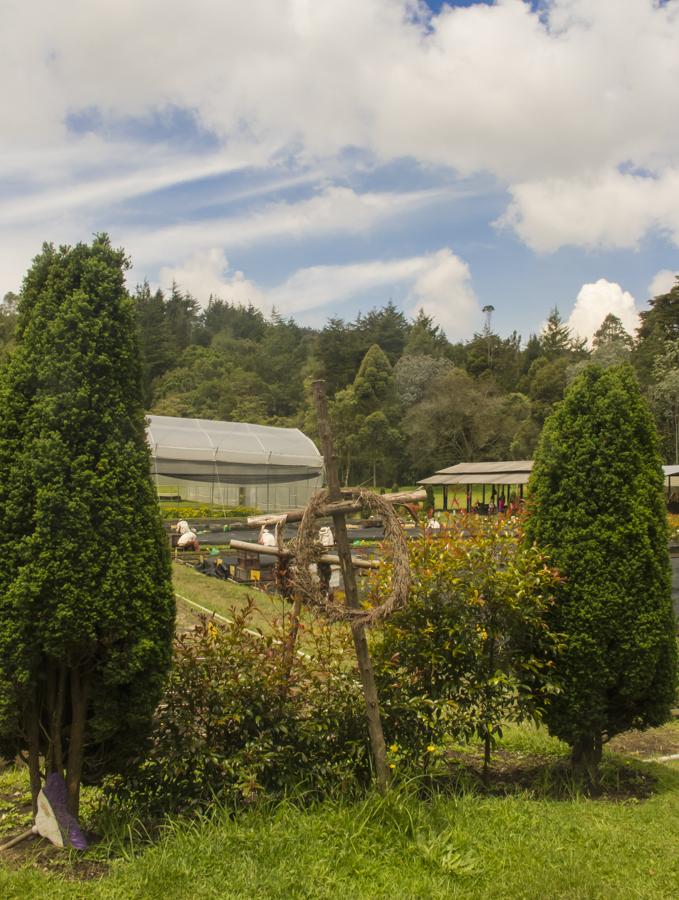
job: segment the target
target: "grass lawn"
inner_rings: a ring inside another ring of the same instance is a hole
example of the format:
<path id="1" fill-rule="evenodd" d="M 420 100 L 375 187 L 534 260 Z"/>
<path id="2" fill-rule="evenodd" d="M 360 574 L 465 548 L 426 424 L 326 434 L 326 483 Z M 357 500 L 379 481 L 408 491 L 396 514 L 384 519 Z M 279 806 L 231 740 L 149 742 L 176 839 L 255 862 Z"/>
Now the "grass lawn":
<path id="1" fill-rule="evenodd" d="M 206 576 L 181 563 L 173 562 L 173 581 L 177 597 L 179 627 L 188 627 L 201 612 L 192 603 L 230 619 L 233 609 L 239 610 L 245 607 L 250 596 L 257 606 L 252 619 L 253 626 L 266 629 L 274 618 L 280 619 L 283 614 L 289 612 L 291 606 L 274 594 L 233 582 Z"/>
<path id="2" fill-rule="evenodd" d="M 372 794 L 361 800 L 335 799 L 304 808 L 291 802 L 264 804 L 232 816 L 217 806 L 202 820 L 169 822 L 153 843 L 145 833 L 144 822 L 117 823 L 96 812 L 97 792 L 84 789 L 82 823 L 101 832 L 101 840 L 83 854 L 56 850 L 38 838 L 0 856 L 0 899 L 8 900 L 128 898 L 170 900 L 210 898 L 412 898 L 616 898 L 676 898 L 679 891 L 679 761 L 654 762 L 651 758 L 679 753 L 679 721 L 644 735 L 633 733 L 617 737 L 605 759 L 604 796 L 595 800 L 579 795 L 563 775 L 566 747 L 543 731 L 521 726 L 507 729 L 494 758 L 492 784 L 484 790 L 470 767 L 453 792 L 426 800 L 418 796 L 413 783 L 394 788 L 386 799 Z M 178 563 L 172 567 L 181 615 L 188 619 L 194 614 L 183 597 L 228 617 L 232 608 L 242 608 L 252 594 L 258 607 L 256 624 L 263 629 L 284 610 L 280 601 L 246 587 L 206 577 Z M 0 769 L 0 842 L 30 825 L 30 806 L 25 769 Z M 475 766 L 480 760 L 480 750 L 461 747 L 453 751 Z"/>
<path id="3" fill-rule="evenodd" d="M 551 800 L 520 796 L 494 798 L 469 795 L 424 801 L 401 789 L 386 799 L 373 795 L 360 802 L 329 801 L 303 811 L 289 802 L 244 813 L 233 819 L 218 810 L 209 821 L 170 824 L 158 844 L 130 851 L 104 863 L 106 845 L 94 848 L 82 857 L 42 849 L 38 840 L 17 869 L 11 857 L 7 868 L 0 863 L 0 895 L 7 900 L 36 898 L 162 898 L 168 900 L 191 898 L 415 898 L 674 898 L 679 892 L 679 771 L 671 765 L 644 765 L 657 778 L 656 793 L 649 800 L 620 802 L 587 799 Z"/>

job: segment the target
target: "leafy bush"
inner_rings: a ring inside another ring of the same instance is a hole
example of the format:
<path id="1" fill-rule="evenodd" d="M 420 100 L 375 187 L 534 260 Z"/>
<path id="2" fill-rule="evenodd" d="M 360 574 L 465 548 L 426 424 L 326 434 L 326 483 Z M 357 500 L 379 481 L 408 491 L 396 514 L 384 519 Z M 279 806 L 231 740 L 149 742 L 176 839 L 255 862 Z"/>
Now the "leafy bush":
<path id="1" fill-rule="evenodd" d="M 476 735 L 484 741 L 488 763 L 490 749 L 505 722 L 539 718 L 555 688 L 551 676 L 557 637 L 545 626 L 544 615 L 553 602 L 552 593 L 557 577 L 538 550 L 524 545 L 517 521 L 474 516 L 455 518 L 453 532 L 447 540 L 426 539 L 410 542 L 413 583 L 408 604 L 388 620 L 374 644 L 373 657 L 388 740 L 398 758 L 431 757 L 446 736 L 467 739 Z M 389 572 L 379 574 L 372 590 L 377 600 L 388 588 Z"/>
<path id="2" fill-rule="evenodd" d="M 168 812 L 200 806 L 217 796 L 225 803 L 244 804 L 262 795 L 279 795 L 300 787 L 313 792 L 325 792 L 339 786 L 346 786 L 368 777 L 369 761 L 361 688 L 356 675 L 351 646 L 346 631 L 313 623 L 304 631 L 304 653 L 297 653 L 290 668 L 285 649 L 286 632 L 277 626 L 268 635 L 253 631 L 251 625 L 253 603 L 241 612 L 232 611 L 233 625 L 222 626 L 206 618 L 194 631 L 176 640 L 174 662 L 166 692 L 156 714 L 150 742 L 143 750 L 133 771 L 123 780 L 112 781 L 108 786 L 119 802 L 131 801 L 154 812 Z"/>
<path id="3" fill-rule="evenodd" d="M 245 518 L 249 516 L 258 515 L 260 511 L 256 508 L 244 506 L 224 507 L 206 504 L 189 506 L 169 506 L 161 504 L 162 517 L 166 520 L 171 520 L 211 518 Z"/>

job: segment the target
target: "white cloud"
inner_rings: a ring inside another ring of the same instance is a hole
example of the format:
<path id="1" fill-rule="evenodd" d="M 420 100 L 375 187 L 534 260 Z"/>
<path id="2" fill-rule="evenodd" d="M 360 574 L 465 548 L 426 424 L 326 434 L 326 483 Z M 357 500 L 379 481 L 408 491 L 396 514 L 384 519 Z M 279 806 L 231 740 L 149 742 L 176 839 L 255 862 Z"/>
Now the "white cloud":
<path id="1" fill-rule="evenodd" d="M 414 285 L 412 293 L 413 304 L 411 310 L 412 314 L 421 308 L 429 315 L 444 329 L 451 340 L 469 336 L 479 324 L 480 314 L 479 306 L 471 284 L 471 274 L 467 264 L 451 252 L 447 247 L 430 257 L 431 262 L 418 277 Z"/>
<path id="2" fill-rule="evenodd" d="M 378 303 L 388 289 L 404 293 L 406 312 L 413 316 L 420 307 L 434 317 L 452 339 L 470 336 L 480 320 L 481 314 L 471 284 L 471 276 L 467 264 L 446 248 L 431 254 L 392 260 L 375 260 L 343 265 L 322 265 L 297 269 L 282 283 L 266 288 L 246 278 L 242 272 L 232 272 L 224 254 L 218 247 L 193 253 L 181 266 L 161 268 L 161 284 L 166 287 L 173 280 L 204 304 L 211 293 L 231 302 L 245 304 L 251 303 L 267 311 L 274 307 L 284 316 L 293 315 L 308 319 L 315 310 L 324 309 L 329 315 L 346 301 L 379 290 Z"/>
<path id="3" fill-rule="evenodd" d="M 639 325 L 639 317 L 634 298 L 629 292 L 623 290 L 620 285 L 602 278 L 594 283 L 584 284 L 578 294 L 572 311 L 568 319 L 567 324 L 575 334 L 590 341 L 592 337 L 608 314 L 612 313 L 620 319 L 624 328 L 632 336 Z"/>
<path id="4" fill-rule="evenodd" d="M 315 266 L 297 271 L 283 284 L 268 292 L 268 297 L 277 308 L 287 313 L 294 313 L 322 306 L 334 308 L 344 300 L 380 288 L 383 297 L 386 289 L 406 289 L 405 308 L 413 316 L 420 307 L 434 317 L 451 339 L 470 336 L 480 318 L 480 310 L 471 286 L 469 267 L 446 247 L 435 253 L 390 261 L 379 260 L 339 266 Z"/>
<path id="5" fill-rule="evenodd" d="M 286 154 L 302 161 L 338 158 L 347 147 L 363 148 L 380 162 L 409 156 L 422 163 L 449 167 L 461 174 L 490 171 L 511 192 L 511 205 L 502 221 L 537 251 L 550 251 L 564 244 L 592 247 L 633 247 L 652 229 L 660 229 L 679 245 L 679 120 L 667 112 L 679 106 L 679 4 L 631 0 L 550 0 L 540 20 L 524 0 L 505 0 L 463 8 L 446 6 L 424 26 L 424 7 L 413 17 L 414 0 L 251 0 L 195 0 L 190 11 L 182 0 L 121 0 L 117 2 L 37 0 L 6 5 L 0 37 L 0 120 L 0 183 L 21 175 L 24 207 L 16 205 L 17 188 L 11 185 L 2 238 L 9 263 L 0 277 L 14 277 L 13 261 L 26 238 L 8 220 L 30 221 L 41 238 L 87 238 L 93 228 L 109 228 L 109 206 L 116 201 L 196 176 L 210 162 L 186 152 L 180 166 L 150 158 L 148 144 L 129 122 L 170 121 L 178 108 L 219 144 L 214 165 L 259 165 Z M 160 245 L 164 237 L 174 258 L 222 242 L 227 250 L 238 238 L 228 220 L 215 238 L 192 226 L 175 226 L 147 239 L 143 257 L 166 263 Z M 243 239 L 279 234 L 287 221 L 293 235 L 308 235 L 316 222 L 328 234 L 333 228 L 310 200 L 307 222 L 285 209 L 245 217 Z M 337 187 L 328 219 L 344 218 L 344 229 L 376 228 L 386 218 L 352 202 L 352 190 Z M 69 116 L 91 111 L 95 134 L 74 135 L 68 128 Z M 143 233 L 129 228 L 129 234 L 143 242 Z"/>
<path id="6" fill-rule="evenodd" d="M 211 295 L 235 304 L 246 306 L 251 304 L 265 309 L 264 297 L 259 288 L 240 271 L 232 271 L 224 252 L 218 248 L 211 248 L 194 254 L 177 267 L 162 267 L 160 271 L 160 284 L 167 289 L 174 280 L 182 290 L 191 293 L 194 298 L 206 305 Z"/>
<path id="7" fill-rule="evenodd" d="M 664 269 L 657 272 L 651 281 L 647 289 L 649 297 L 653 298 L 669 292 L 675 286 L 677 277 L 679 277 L 679 272 Z"/>
<path id="8" fill-rule="evenodd" d="M 511 188 L 512 202 L 498 225 L 512 227 L 530 247 L 539 252 L 549 252 L 567 244 L 595 248 L 634 248 L 650 229 L 655 228 L 668 233 L 679 245 L 679 207 L 676 202 L 679 190 L 679 167 L 665 172 L 656 178 L 615 171 L 599 172 L 571 178 L 560 178 L 520 183 Z"/>

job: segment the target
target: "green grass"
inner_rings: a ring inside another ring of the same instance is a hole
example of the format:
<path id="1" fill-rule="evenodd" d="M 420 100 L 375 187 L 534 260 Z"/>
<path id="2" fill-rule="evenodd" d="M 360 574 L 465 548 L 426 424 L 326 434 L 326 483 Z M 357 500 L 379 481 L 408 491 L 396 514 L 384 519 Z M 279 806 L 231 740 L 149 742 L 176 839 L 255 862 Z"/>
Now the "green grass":
<path id="1" fill-rule="evenodd" d="M 679 884 L 679 771 L 668 766 L 646 765 L 658 778 L 658 792 L 648 801 L 619 803 L 581 799 L 566 801 L 536 800 L 521 796 L 496 799 L 468 795 L 456 798 L 417 799 L 413 790 L 394 791 L 386 800 L 373 794 L 361 802 L 328 801 L 303 811 L 291 803 L 263 807 L 232 818 L 219 810 L 203 822 L 172 823 L 156 845 L 133 849 L 112 862 L 109 872 L 95 881 L 75 882 L 70 854 L 63 854 L 63 872 L 41 872 L 34 858 L 21 871 L 0 870 L 0 894 L 5 900 L 39 898 L 135 898 L 173 900 L 188 898 L 402 898 L 676 898 Z M 89 858 L 101 858 L 103 851 L 95 847 Z"/>
<path id="2" fill-rule="evenodd" d="M 232 609 L 241 610 L 246 606 L 250 597 L 255 601 L 256 607 L 252 619 L 253 626 L 265 629 L 269 627 L 272 620 L 289 612 L 290 605 L 274 594 L 236 583 L 205 576 L 189 566 L 173 562 L 173 580 L 179 606 L 183 605 L 191 608 L 189 604 L 185 604 L 182 597 L 230 619 Z"/>

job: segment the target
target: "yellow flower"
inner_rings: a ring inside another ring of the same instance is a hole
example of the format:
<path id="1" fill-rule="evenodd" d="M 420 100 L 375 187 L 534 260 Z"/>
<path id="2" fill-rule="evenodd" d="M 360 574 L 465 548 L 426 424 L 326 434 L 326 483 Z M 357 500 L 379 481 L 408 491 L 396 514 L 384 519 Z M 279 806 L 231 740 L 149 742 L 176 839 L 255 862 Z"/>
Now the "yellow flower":
<path id="1" fill-rule="evenodd" d="M 389 765 L 390 769 L 395 769 L 395 767 L 396 767 L 394 763 L 390 763 Z"/>
<path id="2" fill-rule="evenodd" d="M 389 749 L 393 752 L 397 752 L 399 748 L 397 743 L 391 744 Z"/>
<path id="3" fill-rule="evenodd" d="M 432 753 L 436 751 L 436 746 L 432 744 L 431 744 L 427 746 L 427 752 L 428 752 Z"/>

